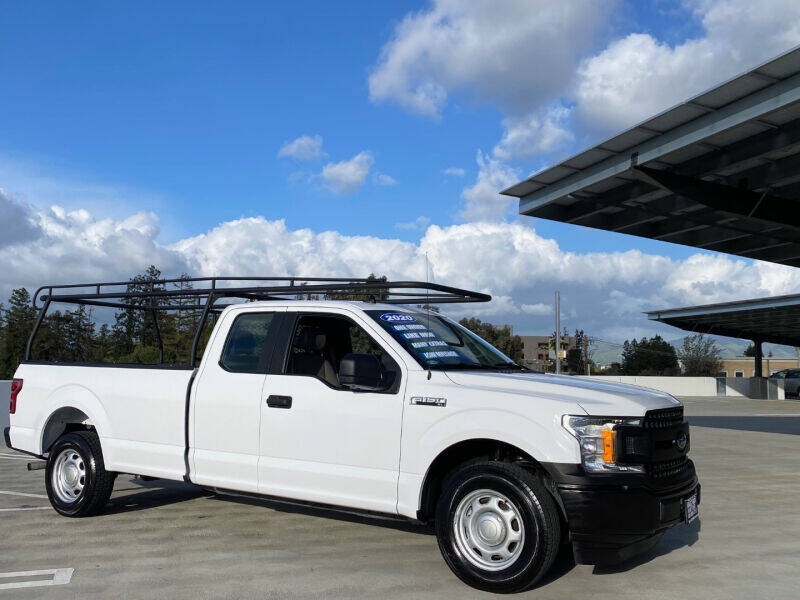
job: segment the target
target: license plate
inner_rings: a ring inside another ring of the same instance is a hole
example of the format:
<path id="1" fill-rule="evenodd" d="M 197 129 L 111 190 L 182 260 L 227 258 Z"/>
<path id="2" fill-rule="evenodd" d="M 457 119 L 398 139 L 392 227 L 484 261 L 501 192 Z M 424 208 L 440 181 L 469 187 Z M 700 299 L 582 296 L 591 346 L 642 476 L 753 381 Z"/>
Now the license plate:
<path id="1" fill-rule="evenodd" d="M 698 515 L 697 491 L 695 491 L 689 496 L 684 500 L 684 518 L 686 523 L 691 523 Z"/>

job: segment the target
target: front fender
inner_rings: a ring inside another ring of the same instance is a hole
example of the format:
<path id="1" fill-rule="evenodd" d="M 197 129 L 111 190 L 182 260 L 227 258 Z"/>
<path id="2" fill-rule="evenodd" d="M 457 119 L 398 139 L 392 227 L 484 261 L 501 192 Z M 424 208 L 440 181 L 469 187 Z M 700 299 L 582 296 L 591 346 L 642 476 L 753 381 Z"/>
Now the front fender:
<path id="1" fill-rule="evenodd" d="M 437 420 L 418 436 L 415 445 L 416 451 L 411 454 L 404 470 L 418 474 L 426 473 L 430 465 L 440 453 L 457 443 L 474 439 L 490 439 L 516 446 L 540 462 L 580 462 L 577 445 L 574 439 L 561 427 L 556 418 L 546 426 L 518 412 L 504 409 L 481 409 L 475 408 L 461 411 Z"/>
<path id="2" fill-rule="evenodd" d="M 417 429 L 407 421 L 408 427 L 404 426 L 403 443 L 398 501 L 398 511 L 407 516 L 414 516 L 420 505 L 425 479 L 432 464 L 441 453 L 460 442 L 479 439 L 487 439 L 515 446 L 540 462 L 580 463 L 579 451 L 576 441 L 561 426 L 555 414 L 543 424 L 518 411 L 502 408 L 466 408 L 450 414 L 444 414 L 424 426 Z M 426 407 L 421 410 L 439 410 L 435 408 Z"/>

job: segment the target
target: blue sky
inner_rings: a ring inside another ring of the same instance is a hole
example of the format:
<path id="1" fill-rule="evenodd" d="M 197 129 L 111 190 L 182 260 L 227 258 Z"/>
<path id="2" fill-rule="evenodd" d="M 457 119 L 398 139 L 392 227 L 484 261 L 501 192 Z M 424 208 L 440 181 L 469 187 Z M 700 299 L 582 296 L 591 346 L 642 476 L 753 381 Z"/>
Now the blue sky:
<path id="1" fill-rule="evenodd" d="M 135 208 L 158 211 L 167 242 L 240 216 L 284 218 L 289 226 L 414 238 L 416 233 L 397 229 L 394 224 L 424 214 L 437 224 L 455 222 L 464 180 L 441 172 L 448 167 L 462 168 L 474 177 L 476 149 L 490 149 L 501 133 L 497 109 L 466 97 L 449 106 L 440 121 L 431 121 L 369 100 L 367 75 L 394 26 L 406 13 L 424 8 L 427 3 L 329 2 L 285 3 L 165 3 L 72 5 L 45 3 L 6 3 L 0 33 L 4 40 L 1 66 L 5 88 L 2 153 L 43 170 L 137 190 Z M 282 144 L 304 133 L 321 134 L 330 160 L 346 159 L 367 148 L 374 153 L 375 167 L 399 181 L 392 187 L 367 185 L 358 193 L 343 199 L 291 174 L 315 168 L 275 157 Z M 675 38 L 698 29 L 688 10 L 665 11 L 657 5 L 624 4 L 608 34 L 639 28 Z M 635 247 L 643 242 L 604 234 L 575 236 L 572 230 L 542 223 L 539 231 L 558 237 L 566 249 L 584 250 L 600 244 L 609 249 Z M 98 207 L 95 212 L 122 215 L 127 207 Z M 522 175 L 544 164 L 540 159 L 522 163 Z M 80 196 L 62 201 L 68 207 L 84 206 Z M 584 140 L 577 140 L 559 154 L 580 149 Z"/>
<path id="2" fill-rule="evenodd" d="M 485 233 L 476 223 L 525 228 L 544 249 L 536 264 L 552 260 L 552 274 L 517 271 L 498 287 L 511 303 L 497 308 L 493 316 L 529 331 L 547 324 L 546 308 L 520 309 L 547 303 L 555 286 L 573 287 L 575 324 L 595 319 L 579 301 L 581 275 L 559 270 L 573 259 L 592 264 L 592 253 L 605 252 L 622 261 L 631 249 L 667 269 L 630 302 L 632 312 L 650 305 L 654 294 L 685 299 L 684 285 L 696 291 L 699 275 L 667 294 L 657 283 L 698 252 L 688 248 L 517 217 L 514 204 L 496 199 L 498 189 L 800 42 L 795 3 L 774 0 L 775 17 L 740 0 L 699 0 L 692 2 L 530 2 L 440 2 L 151 3 L 3 3 L 0 24 L 0 188 L 10 206 L 41 232 L 41 254 L 28 264 L 19 250 L 0 244 L 0 259 L 8 263 L 2 289 L 50 276 L 96 278 L 141 269 L 150 256 L 166 269 L 227 270 L 237 263 L 223 249 L 241 234 L 232 224 L 214 254 L 186 241 L 248 218 L 284 222 L 285 233 L 272 231 L 268 253 L 286 236 L 310 228 L 315 245 L 324 231 L 346 239 L 369 235 L 386 248 L 399 239 L 416 255 L 434 246 L 437 225 L 448 236 Z M 352 258 L 338 245 L 342 262 L 292 263 L 283 259 L 257 263 L 259 273 L 302 268 L 404 272 L 399 265 Z M 793 277 L 766 275 L 749 261 L 706 257 L 707 263 L 751 279 L 754 296 L 797 286 Z M 314 157 L 279 156 L 281 148 L 304 135 L 321 141 Z M 618 306 L 610 294 L 637 286 L 636 276 L 594 283 L 600 298 Z M 458 275 L 461 267 L 444 259 L 435 269 L 442 276 L 480 286 L 479 281 Z M 686 298 L 724 299 L 736 294 L 741 282 Z M 619 315 L 606 334 L 619 337 L 626 316 Z M 634 108 L 614 101 L 625 90 Z M 142 236 L 142 246 L 129 250 L 130 237 Z M 697 54 L 699 63 L 686 65 L 685 55 Z M 58 262 L 72 256 L 68 269 Z"/>

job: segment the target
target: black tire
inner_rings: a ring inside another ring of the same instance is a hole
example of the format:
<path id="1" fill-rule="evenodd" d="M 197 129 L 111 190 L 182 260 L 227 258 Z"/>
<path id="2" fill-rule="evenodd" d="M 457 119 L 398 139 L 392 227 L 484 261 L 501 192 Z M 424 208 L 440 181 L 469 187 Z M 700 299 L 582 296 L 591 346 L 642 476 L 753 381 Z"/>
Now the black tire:
<path id="1" fill-rule="evenodd" d="M 88 430 L 68 433 L 61 436 L 51 447 L 46 468 L 46 484 L 47 494 L 53 508 L 62 515 L 70 517 L 81 517 L 90 516 L 100 513 L 108 501 L 112 491 L 116 474 L 105 470 L 100 441 L 95 431 Z M 74 500 L 68 501 L 60 497 L 56 489 L 53 476 L 59 456 L 71 450 L 79 455 L 83 469 L 83 488 Z"/>
<path id="2" fill-rule="evenodd" d="M 483 461 L 469 464 L 458 470 L 446 483 L 437 504 L 436 513 L 436 530 L 439 547 L 444 558 L 451 570 L 463 581 L 474 588 L 495 593 L 510 593 L 522 591 L 534 585 L 550 568 L 559 550 L 561 538 L 561 527 L 558 509 L 553 499 L 535 474 L 515 464 L 503 462 Z M 484 569 L 473 563 L 460 547 L 456 537 L 454 518 L 461 501 L 473 492 L 485 489 L 498 492 L 512 503 L 521 517 L 524 534 L 522 547 L 513 563 L 500 570 Z"/>

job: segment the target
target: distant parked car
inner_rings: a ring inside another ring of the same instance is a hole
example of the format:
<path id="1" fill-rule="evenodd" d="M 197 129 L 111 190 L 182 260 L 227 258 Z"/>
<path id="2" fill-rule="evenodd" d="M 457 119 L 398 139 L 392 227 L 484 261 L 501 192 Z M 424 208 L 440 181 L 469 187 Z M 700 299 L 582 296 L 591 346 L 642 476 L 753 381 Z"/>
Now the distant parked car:
<path id="1" fill-rule="evenodd" d="M 769 377 L 772 379 L 781 379 L 785 380 L 785 397 L 796 397 L 800 396 L 800 369 L 785 369 L 774 373 Z"/>

